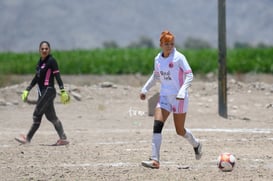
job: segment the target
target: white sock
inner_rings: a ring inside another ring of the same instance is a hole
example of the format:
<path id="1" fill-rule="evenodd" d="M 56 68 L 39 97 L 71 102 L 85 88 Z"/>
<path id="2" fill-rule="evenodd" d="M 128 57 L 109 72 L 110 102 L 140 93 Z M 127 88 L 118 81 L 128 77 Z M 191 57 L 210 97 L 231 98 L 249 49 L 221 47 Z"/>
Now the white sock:
<path id="1" fill-rule="evenodd" d="M 186 132 L 184 136 L 184 137 L 194 148 L 198 146 L 199 142 L 192 134 L 191 131 L 185 128 Z"/>
<path id="2" fill-rule="evenodd" d="M 160 153 L 160 149 L 162 140 L 162 134 L 160 133 L 153 133 L 152 144 L 152 154 L 151 159 L 154 160 L 158 161 L 159 162 Z"/>

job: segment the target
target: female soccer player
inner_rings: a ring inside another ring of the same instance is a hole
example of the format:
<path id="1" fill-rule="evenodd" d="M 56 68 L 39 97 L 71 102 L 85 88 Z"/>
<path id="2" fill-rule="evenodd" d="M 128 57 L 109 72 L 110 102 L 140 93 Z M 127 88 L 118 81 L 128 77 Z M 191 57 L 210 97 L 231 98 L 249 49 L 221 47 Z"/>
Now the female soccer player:
<path id="1" fill-rule="evenodd" d="M 202 155 L 201 151 L 202 147 L 201 143 L 194 137 L 189 129 L 184 128 L 185 120 L 188 107 L 188 92 L 187 90 L 190 85 L 193 78 L 193 74 L 191 69 L 184 55 L 177 51 L 174 46 L 175 38 L 173 34 L 169 31 L 165 31 L 161 33 L 160 40 L 160 46 L 162 50 L 155 58 L 154 63 L 154 69 L 153 73 L 141 90 L 140 97 L 141 100 L 145 100 L 146 94 L 152 86 L 154 86 L 157 80 L 159 80 L 161 84 L 159 101 L 155 109 L 154 117 L 154 121 L 152 143 L 152 155 L 149 161 L 142 161 L 142 165 L 149 168 L 153 168 L 158 169 L 160 166 L 160 149 L 162 138 L 161 134 L 164 124 L 168 117 L 171 112 L 173 112 L 173 117 L 176 130 L 177 134 L 183 137 L 193 146 L 195 154 L 196 159 L 199 160 Z"/>
<path id="2" fill-rule="evenodd" d="M 33 116 L 33 123 L 27 135 L 28 136 L 22 135 L 14 139 L 22 144 L 30 143 L 31 140 L 35 133 L 38 129 L 41 123 L 43 115 L 45 115 L 48 120 L 53 124 L 58 134 L 59 140 L 53 145 L 57 146 L 64 145 L 70 144 L 69 143 L 63 129 L 62 123 L 61 122 L 56 115 L 54 105 L 54 100 L 56 96 L 56 90 L 54 86 L 54 78 L 56 79 L 58 84 L 61 91 L 61 102 L 65 104 L 69 102 L 70 98 L 69 94 L 64 90 L 64 86 L 60 74 L 57 63 L 53 56 L 50 53 L 50 44 L 46 41 L 42 41 L 39 46 L 40 58 L 37 64 L 36 69 L 36 73 L 29 86 L 23 92 L 21 97 L 24 102 L 26 102 L 30 91 L 37 83 L 38 93 L 38 97 L 37 104 L 34 111 Z"/>

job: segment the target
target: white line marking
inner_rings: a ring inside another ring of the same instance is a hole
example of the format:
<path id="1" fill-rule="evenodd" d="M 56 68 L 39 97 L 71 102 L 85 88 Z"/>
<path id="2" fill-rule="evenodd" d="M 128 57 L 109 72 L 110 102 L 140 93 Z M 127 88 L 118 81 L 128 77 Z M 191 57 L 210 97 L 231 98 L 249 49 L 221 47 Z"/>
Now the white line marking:
<path id="1" fill-rule="evenodd" d="M 273 133 L 273 129 L 265 128 L 221 128 L 188 128 L 192 131 L 201 132 L 216 132 L 235 133 L 261 133 L 268 134 Z M 132 129 L 126 128 L 124 129 L 86 129 L 83 131 L 75 130 L 75 132 L 81 132 L 95 133 L 93 134 L 100 133 L 128 133 L 139 132 L 137 133 L 144 132 L 152 132 L 152 128 L 150 129 Z M 0 135 L 15 134 L 13 133 L 18 132 L 20 131 L 6 130 L 0 130 Z M 54 132 L 52 131 L 40 131 L 41 134 L 51 134 Z M 163 131 L 168 132 L 172 132 L 176 130 L 174 129 L 163 129 Z"/>
<path id="2" fill-rule="evenodd" d="M 0 145 L 0 147 L 5 148 L 12 147 L 9 145 Z"/>
<path id="3" fill-rule="evenodd" d="M 112 163 L 88 163 L 72 164 L 62 164 L 59 166 L 64 167 L 139 167 L 141 166 L 141 162 L 137 163 L 123 162 L 114 162 Z M 179 165 L 174 162 L 161 162 L 161 167 L 179 167 Z M 181 168 L 181 165 L 180 166 Z"/>
<path id="4" fill-rule="evenodd" d="M 264 133 L 268 134 L 272 132 L 273 132 L 273 129 L 263 128 L 234 128 L 226 129 L 210 128 L 196 128 L 194 129 L 195 128 L 191 129 L 192 131 L 203 132 L 219 132 L 236 133 Z"/>
<path id="5" fill-rule="evenodd" d="M 135 144 L 136 142 L 139 143 L 146 143 L 149 141 L 145 140 L 147 141 L 144 140 L 140 141 L 131 142 L 125 141 L 118 141 L 104 142 L 100 142 L 96 144 L 105 145 L 120 144 Z"/>
<path id="6" fill-rule="evenodd" d="M 114 162 L 110 163 L 89 163 L 69 164 L 64 164 L 58 165 L 61 167 L 108 167 L 106 168 L 113 167 L 141 167 L 141 163 L 123 162 Z M 161 168 L 168 167 L 173 167 L 179 169 L 190 169 L 191 167 L 206 168 L 209 166 L 211 168 L 216 168 L 216 166 L 217 160 L 215 159 L 211 160 L 208 160 L 205 162 L 198 164 L 198 166 L 191 164 L 193 165 L 182 165 L 178 163 L 174 162 L 161 162 L 160 165 Z M 269 169 L 267 168 L 272 169 L 273 167 L 272 163 L 268 160 L 258 159 L 253 159 L 249 160 L 248 158 L 248 163 L 249 163 L 253 164 L 249 167 L 259 167 L 260 164 L 263 164 L 263 167 Z M 246 160 L 242 160 L 243 162 Z M 246 167 L 248 167 L 247 164 Z"/>
<path id="7" fill-rule="evenodd" d="M 188 128 L 192 131 L 201 132 L 217 132 L 236 133 L 262 133 L 269 134 L 273 132 L 273 129 L 265 128 L 227 128 L 229 129 L 221 128 Z M 152 131 L 152 127 L 151 129 L 113 129 L 105 129 L 95 130 L 95 132 L 102 133 L 123 133 L 142 132 L 150 132 Z M 176 130 L 174 129 L 163 129 L 163 131 L 168 132 L 172 132 Z"/>
<path id="8" fill-rule="evenodd" d="M 140 164 L 129 163 L 119 162 L 116 162 L 112 163 L 90 163 L 74 164 L 63 164 L 59 166 L 68 167 L 97 167 L 102 166 L 107 167 L 111 166 L 112 167 L 118 167 L 137 166 Z"/>

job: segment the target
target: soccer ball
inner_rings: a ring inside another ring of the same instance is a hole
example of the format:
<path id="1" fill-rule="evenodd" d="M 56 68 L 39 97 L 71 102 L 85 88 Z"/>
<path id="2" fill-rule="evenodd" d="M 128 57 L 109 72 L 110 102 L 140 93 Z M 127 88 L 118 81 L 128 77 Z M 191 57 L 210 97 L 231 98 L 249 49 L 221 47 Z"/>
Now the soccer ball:
<path id="1" fill-rule="evenodd" d="M 230 153 L 221 153 L 223 154 L 219 155 L 217 163 L 218 168 L 222 171 L 227 172 L 228 172 L 232 171 L 235 165 L 236 161 L 236 160 L 235 156 Z"/>

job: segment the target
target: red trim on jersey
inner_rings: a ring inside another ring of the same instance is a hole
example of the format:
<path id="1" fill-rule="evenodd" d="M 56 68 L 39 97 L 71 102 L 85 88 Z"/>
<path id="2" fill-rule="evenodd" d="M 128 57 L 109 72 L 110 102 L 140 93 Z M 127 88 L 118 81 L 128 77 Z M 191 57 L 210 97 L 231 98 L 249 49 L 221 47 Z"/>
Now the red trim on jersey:
<path id="1" fill-rule="evenodd" d="M 186 74 L 192 73 L 192 70 L 189 70 L 185 71 L 185 75 Z"/>

